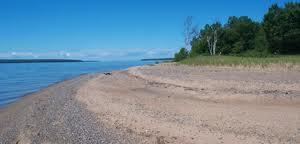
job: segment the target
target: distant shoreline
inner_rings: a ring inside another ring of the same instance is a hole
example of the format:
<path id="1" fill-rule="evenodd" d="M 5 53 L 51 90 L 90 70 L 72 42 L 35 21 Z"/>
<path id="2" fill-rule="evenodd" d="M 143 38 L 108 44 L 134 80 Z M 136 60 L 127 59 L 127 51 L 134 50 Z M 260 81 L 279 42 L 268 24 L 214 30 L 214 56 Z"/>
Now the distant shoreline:
<path id="1" fill-rule="evenodd" d="M 141 61 L 172 61 L 175 59 L 173 58 L 154 58 L 150 59 L 141 59 Z"/>
<path id="2" fill-rule="evenodd" d="M 86 62 L 81 60 L 65 59 L 0 59 L 0 63 L 51 63 L 66 62 Z"/>

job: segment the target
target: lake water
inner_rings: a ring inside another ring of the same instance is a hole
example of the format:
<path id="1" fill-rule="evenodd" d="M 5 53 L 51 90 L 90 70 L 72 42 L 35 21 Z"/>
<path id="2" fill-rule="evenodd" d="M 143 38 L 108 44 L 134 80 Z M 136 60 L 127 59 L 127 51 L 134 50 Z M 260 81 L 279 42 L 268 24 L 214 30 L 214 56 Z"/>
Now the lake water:
<path id="1" fill-rule="evenodd" d="M 17 100 L 21 97 L 30 92 L 34 92 L 50 85 L 50 84 L 77 76 L 81 74 L 99 72 L 108 72 L 108 71 L 124 69 L 132 66 L 136 66 L 153 63 L 154 62 L 132 61 L 121 62 L 96 62 L 62 63 L 20 63 L 4 64 L 0 64 L 0 106 L 3 106 Z"/>

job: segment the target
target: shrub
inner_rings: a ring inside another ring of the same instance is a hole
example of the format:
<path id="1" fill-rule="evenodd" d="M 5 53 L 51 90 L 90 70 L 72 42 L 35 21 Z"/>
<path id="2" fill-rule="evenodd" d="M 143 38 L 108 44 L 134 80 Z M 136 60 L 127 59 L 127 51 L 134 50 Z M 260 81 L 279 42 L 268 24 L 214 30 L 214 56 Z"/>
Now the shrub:
<path id="1" fill-rule="evenodd" d="M 176 61 L 177 62 L 187 58 L 189 54 L 188 55 L 188 50 L 185 48 L 181 48 L 179 52 L 175 54 L 174 61 Z"/>

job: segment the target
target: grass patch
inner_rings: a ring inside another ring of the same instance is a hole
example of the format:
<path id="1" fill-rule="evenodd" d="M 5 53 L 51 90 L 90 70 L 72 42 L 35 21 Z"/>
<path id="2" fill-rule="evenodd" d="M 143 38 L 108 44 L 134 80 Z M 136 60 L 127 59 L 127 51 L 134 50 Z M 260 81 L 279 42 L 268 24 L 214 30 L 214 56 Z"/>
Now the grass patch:
<path id="1" fill-rule="evenodd" d="M 300 65 L 300 55 L 295 55 L 297 56 L 281 56 L 263 57 L 265 58 L 257 57 L 247 57 L 227 56 L 200 56 L 192 58 L 189 58 L 179 62 L 181 64 L 205 66 L 235 66 L 254 67 L 263 67 L 261 68 L 267 67 L 271 65 L 282 65 L 291 67 L 295 66 Z"/>

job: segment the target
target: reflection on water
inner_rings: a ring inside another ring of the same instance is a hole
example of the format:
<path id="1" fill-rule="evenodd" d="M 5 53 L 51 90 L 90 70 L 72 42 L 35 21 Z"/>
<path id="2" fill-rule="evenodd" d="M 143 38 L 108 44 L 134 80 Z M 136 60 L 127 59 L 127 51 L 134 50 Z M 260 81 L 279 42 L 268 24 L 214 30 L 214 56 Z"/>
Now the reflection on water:
<path id="1" fill-rule="evenodd" d="M 12 102 L 16 100 L 27 93 L 33 92 L 38 90 L 49 85 L 59 81 L 77 76 L 85 73 L 102 72 L 116 70 L 124 69 L 132 66 L 136 66 L 140 65 L 153 63 L 154 62 L 130 61 L 122 62 L 98 62 L 60 63 L 27 63 L 5 64 L 0 64 L 0 106 L 2 106 Z"/>

